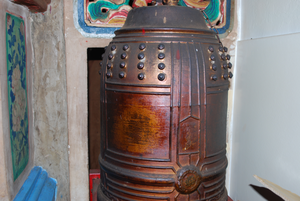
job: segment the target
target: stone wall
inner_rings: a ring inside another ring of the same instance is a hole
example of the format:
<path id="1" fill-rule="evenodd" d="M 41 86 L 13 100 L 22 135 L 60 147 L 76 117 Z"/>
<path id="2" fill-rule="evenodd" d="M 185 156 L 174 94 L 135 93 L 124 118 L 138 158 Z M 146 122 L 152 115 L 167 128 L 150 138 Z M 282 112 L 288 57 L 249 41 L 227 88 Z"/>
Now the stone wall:
<path id="1" fill-rule="evenodd" d="M 65 28 L 66 54 L 67 83 L 68 101 L 68 117 L 69 149 L 70 195 L 70 199 L 73 201 L 88 201 L 89 197 L 89 180 L 88 176 L 89 172 L 88 159 L 88 108 L 87 85 L 88 81 L 87 64 L 87 48 L 96 47 L 106 47 L 112 39 L 94 38 L 89 38 L 85 37 L 77 30 L 75 26 L 78 22 L 76 19 L 74 4 L 78 0 L 64 0 L 64 16 Z"/>
<path id="2" fill-rule="evenodd" d="M 64 15 L 63 10 L 64 2 L 59 0 L 53 0 L 45 13 L 31 14 L 31 25 L 34 57 L 33 74 L 33 100 L 34 122 L 34 131 L 33 129 L 35 149 L 34 164 L 42 167 L 47 170 L 49 176 L 57 179 L 58 187 L 57 200 L 69 200 L 69 173 L 68 150 L 67 106 L 66 71 L 65 41 L 64 36 Z"/>

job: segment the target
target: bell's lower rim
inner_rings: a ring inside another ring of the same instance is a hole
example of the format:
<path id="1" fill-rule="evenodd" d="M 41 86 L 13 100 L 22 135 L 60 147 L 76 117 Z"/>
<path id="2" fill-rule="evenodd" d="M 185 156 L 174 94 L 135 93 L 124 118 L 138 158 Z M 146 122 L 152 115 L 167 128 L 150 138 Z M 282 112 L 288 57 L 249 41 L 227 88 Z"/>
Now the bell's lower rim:
<path id="1" fill-rule="evenodd" d="M 111 199 L 110 199 L 103 193 L 101 187 L 101 183 L 98 187 L 97 192 L 97 201 L 111 201 Z M 226 187 L 223 192 L 219 198 L 218 201 L 228 201 L 228 195 Z"/>

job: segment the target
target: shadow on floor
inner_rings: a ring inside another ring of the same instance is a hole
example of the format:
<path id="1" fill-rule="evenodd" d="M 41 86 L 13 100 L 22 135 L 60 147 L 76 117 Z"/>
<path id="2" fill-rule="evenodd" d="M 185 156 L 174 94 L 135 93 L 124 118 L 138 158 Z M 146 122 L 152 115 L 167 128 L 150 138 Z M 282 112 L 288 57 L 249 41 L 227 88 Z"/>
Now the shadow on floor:
<path id="1" fill-rule="evenodd" d="M 267 188 L 263 187 L 261 187 L 250 184 L 251 187 L 260 195 L 264 198 L 269 201 L 284 201 L 281 197 L 277 196 L 277 195 Z"/>

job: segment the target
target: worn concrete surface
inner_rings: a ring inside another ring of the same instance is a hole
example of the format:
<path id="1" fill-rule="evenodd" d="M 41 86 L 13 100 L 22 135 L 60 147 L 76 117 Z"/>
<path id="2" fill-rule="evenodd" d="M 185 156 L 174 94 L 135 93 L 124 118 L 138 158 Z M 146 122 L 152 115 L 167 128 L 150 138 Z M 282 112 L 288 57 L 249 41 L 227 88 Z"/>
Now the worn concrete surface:
<path id="1" fill-rule="evenodd" d="M 30 13 L 26 7 L 15 4 L 8 0 L 1 0 L 0 3 L 0 59 L 1 62 L 0 67 L 0 201 L 12 200 L 19 190 L 29 174 L 32 167 L 33 167 L 34 147 L 32 131 L 33 127 L 32 100 L 32 50 L 30 32 Z M 10 136 L 8 103 L 7 84 L 7 74 L 6 51 L 6 34 L 5 30 L 6 14 L 7 11 L 16 15 L 23 17 L 25 23 L 26 33 L 26 52 L 27 56 L 26 59 L 27 67 L 26 65 L 27 85 L 28 116 L 29 126 L 29 159 L 28 163 L 26 167 L 18 178 L 14 182 L 13 178 L 12 159 L 11 153 Z"/>
<path id="2" fill-rule="evenodd" d="M 88 131 L 87 127 L 88 123 L 87 92 L 87 48 L 92 47 L 104 47 L 111 41 L 110 39 L 88 38 L 83 37 L 74 26 L 73 11 L 73 0 L 64 0 L 65 7 L 64 8 L 64 12 L 66 51 L 67 80 L 68 104 L 68 115 L 69 151 L 70 181 L 70 199 L 73 201 L 87 201 L 89 198 L 89 180 L 88 175 L 89 171 L 88 162 Z"/>
<path id="3" fill-rule="evenodd" d="M 48 171 L 50 177 L 57 179 L 58 184 L 57 201 L 64 200 L 69 200 L 69 174 L 68 151 L 67 107 L 66 77 L 64 27 L 63 1 L 57 0 L 52 0 L 45 13 L 33 14 L 31 16 L 32 20 L 31 24 L 32 32 L 33 49 L 34 53 L 33 82 L 34 86 L 33 95 L 34 125 L 34 136 L 35 150 L 34 165 L 41 166 Z"/>

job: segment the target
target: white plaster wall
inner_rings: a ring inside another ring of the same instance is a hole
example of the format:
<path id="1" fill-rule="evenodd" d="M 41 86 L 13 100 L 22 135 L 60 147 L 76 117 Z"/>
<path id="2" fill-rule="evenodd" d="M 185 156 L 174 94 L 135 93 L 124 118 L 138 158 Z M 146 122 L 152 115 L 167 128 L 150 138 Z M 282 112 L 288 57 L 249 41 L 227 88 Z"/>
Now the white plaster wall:
<path id="1" fill-rule="evenodd" d="M 29 10 L 25 7 L 18 5 L 14 4 L 7 0 L 1 0 L 0 3 L 0 59 L 0 126 L 0 201 L 12 200 L 18 192 L 33 166 L 33 152 L 34 148 L 32 132 L 33 126 L 32 100 L 32 68 L 31 70 L 32 62 L 32 49 L 30 37 L 30 27 Z M 28 87 L 27 96 L 28 104 L 29 126 L 29 161 L 25 169 L 18 178 L 14 182 L 13 177 L 12 161 L 10 141 L 9 120 L 8 103 L 7 80 L 6 46 L 6 24 L 5 26 L 6 18 L 6 11 L 10 12 L 23 17 L 25 24 L 26 29 L 26 33 L 27 69 L 27 89 Z"/>
<path id="2" fill-rule="evenodd" d="M 231 2 L 232 6 L 231 15 L 234 15 L 231 19 L 231 23 L 232 29 L 227 36 L 221 39 L 222 42 L 225 47 L 228 47 L 228 53 L 230 54 L 231 58 L 230 62 L 231 62 L 233 66 L 231 70 L 230 71 L 234 74 L 235 74 L 236 62 L 235 64 L 236 52 L 236 44 L 238 36 L 238 27 L 239 27 L 238 23 L 237 12 L 238 6 L 236 0 L 232 0 Z M 228 99 L 227 120 L 226 138 L 227 148 L 227 152 L 228 166 L 226 172 L 226 187 L 228 191 L 230 191 L 230 187 L 231 171 L 231 162 L 230 164 L 231 158 L 231 151 L 232 129 L 231 122 L 232 124 L 232 118 L 233 96 L 233 86 L 234 78 L 230 80 L 230 82 L 228 94 Z"/>
<path id="3" fill-rule="evenodd" d="M 271 0 L 260 1 L 256 0 L 250 1 L 239 0 L 238 17 L 240 21 L 240 37 L 237 44 L 236 64 L 234 81 L 233 100 L 232 141 L 232 150 L 230 174 L 230 188 L 229 195 L 236 201 L 254 201 L 267 200 L 249 185 L 261 187 L 263 186 L 253 178 L 254 174 L 271 181 L 295 193 L 300 195 L 300 176 L 299 172 L 300 138 L 300 93 L 298 89 L 300 82 L 298 76 L 300 72 L 298 59 L 300 54 L 299 46 L 300 36 L 300 27 L 296 25 L 300 18 L 297 9 L 300 5 L 300 0 L 291 0 L 282 2 Z"/>
<path id="4" fill-rule="evenodd" d="M 86 38 L 82 36 L 74 26 L 73 11 L 73 0 L 64 0 L 64 25 L 66 48 L 67 91 L 68 113 L 68 123 L 69 145 L 69 160 L 70 182 L 70 199 L 73 201 L 84 201 L 89 200 L 89 181 L 88 174 L 89 176 L 88 157 L 88 145 L 87 112 L 88 112 L 87 101 L 87 48 L 92 47 L 103 47 L 107 46 L 111 39 L 92 38 Z"/>
<path id="5" fill-rule="evenodd" d="M 240 39 L 243 40 L 259 38 L 292 33 L 300 32 L 300 26 L 298 26 L 300 19 L 299 10 L 300 4 L 300 0 L 288 0 L 284 1 L 278 0 L 240 0 L 240 12 L 241 28 Z"/>

